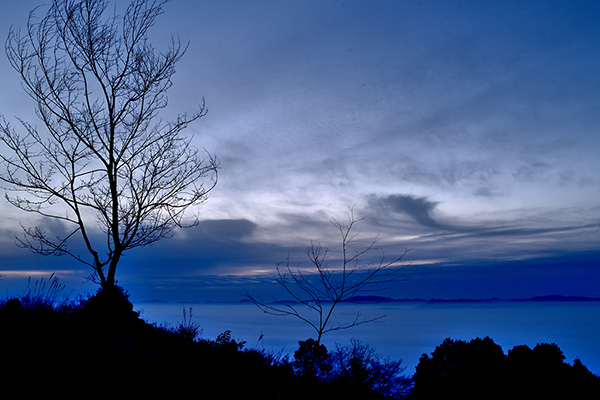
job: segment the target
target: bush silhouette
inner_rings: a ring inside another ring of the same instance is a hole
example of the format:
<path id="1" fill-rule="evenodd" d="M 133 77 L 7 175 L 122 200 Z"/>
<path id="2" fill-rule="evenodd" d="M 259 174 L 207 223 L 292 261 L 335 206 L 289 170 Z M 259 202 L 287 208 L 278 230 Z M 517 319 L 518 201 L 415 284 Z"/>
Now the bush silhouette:
<path id="1" fill-rule="evenodd" d="M 393 361 L 388 358 L 384 359 L 370 346 L 362 343 L 356 339 L 351 339 L 351 345 L 346 347 L 338 345 L 335 351 L 330 354 L 329 361 L 331 368 L 331 380 L 344 385 L 347 390 L 351 390 L 355 393 L 363 393 L 365 396 L 374 393 L 392 398 L 400 398 L 408 394 L 412 382 L 410 378 L 402 374 L 405 368 L 401 366 L 402 360 Z"/>
<path id="2" fill-rule="evenodd" d="M 494 343 L 492 339 L 488 337 L 483 339 L 477 338 L 467 342 L 448 338 L 429 355 L 424 354 L 420 359 L 413 377 L 414 387 L 411 395 L 411 399 L 428 399 L 435 398 L 458 399 L 564 399 L 568 398 L 587 399 L 600 398 L 600 379 L 594 375 L 577 359 L 573 366 L 564 362 L 565 356 L 557 345 L 544 343 L 537 345 L 532 349 L 524 345 L 516 346 L 505 355 L 500 346 Z"/>
<path id="3" fill-rule="evenodd" d="M 441 345 L 437 346 L 431 356 L 423 354 L 416 368 L 416 372 L 413 377 L 414 382 L 413 397 L 418 398 L 427 398 L 446 397 L 450 394 L 466 399 L 485 398 L 484 393 L 490 399 L 504 387 L 502 373 L 506 367 L 506 358 L 501 347 L 494 343 L 492 339 L 488 337 L 482 339 L 476 338 L 468 342 L 447 338 Z"/>
<path id="4" fill-rule="evenodd" d="M 125 318 L 136 318 L 140 315 L 133 310 L 133 305 L 129 300 L 129 293 L 119 286 L 109 286 L 107 287 L 102 287 L 97 290 L 96 294 L 83 301 L 81 307 L 81 314 L 87 316 L 103 320 L 109 319 L 114 320 L 119 320 Z"/>
<path id="5" fill-rule="evenodd" d="M 512 384 L 511 395 L 523 398 L 596 398 L 600 395 L 600 382 L 579 360 L 575 360 L 573 366 L 564 362 L 565 357 L 561 349 L 555 344 L 542 343 L 537 345 L 532 349 L 525 345 L 517 346 L 508 351 L 509 380 Z"/>
<path id="6" fill-rule="evenodd" d="M 399 398 L 403 397 L 408 393 L 411 382 L 409 378 L 400 374 L 405 370 L 401 366 L 401 361 L 382 360 L 381 356 L 371 347 L 355 339 L 351 339 L 351 345 L 347 347 L 336 345 L 336 350 L 328 352 L 326 346 L 313 339 L 299 342 L 299 348 L 294 354 L 293 371 L 310 384 L 327 384 L 323 390 L 328 391 L 332 394 L 332 398 L 353 398 L 366 399 Z"/>
<path id="7" fill-rule="evenodd" d="M 326 346 L 317 342 L 314 339 L 310 338 L 305 341 L 299 341 L 299 349 L 295 351 L 294 356 L 295 360 L 293 364 L 296 373 L 303 376 L 312 377 L 317 377 L 325 379 L 329 370 L 329 366 L 327 365 L 328 353 Z"/>

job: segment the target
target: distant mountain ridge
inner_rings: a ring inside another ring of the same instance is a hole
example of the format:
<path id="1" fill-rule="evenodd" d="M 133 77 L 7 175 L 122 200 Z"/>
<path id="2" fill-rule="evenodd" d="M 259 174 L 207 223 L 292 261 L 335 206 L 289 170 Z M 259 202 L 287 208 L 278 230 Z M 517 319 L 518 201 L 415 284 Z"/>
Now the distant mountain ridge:
<path id="1" fill-rule="evenodd" d="M 554 295 L 538 296 L 527 298 L 503 299 L 495 297 L 484 299 L 471 299 L 467 298 L 447 299 L 438 299 L 434 298 L 426 299 L 421 298 L 403 299 L 395 299 L 390 297 L 380 296 L 356 296 L 344 302 L 347 303 L 361 303 L 363 304 L 416 302 L 437 303 L 479 303 L 502 302 L 573 302 L 600 301 L 600 298 L 596 298 L 579 296 L 566 296 L 552 294 Z M 181 304 L 212 304 L 252 303 L 247 299 L 236 301 L 180 301 L 174 303 Z M 172 303 L 162 300 L 146 300 L 138 303 Z M 291 301 L 284 301 L 281 303 L 296 304 L 299 302 Z M 327 301 L 322 302 L 327 304 Z"/>
<path id="2" fill-rule="evenodd" d="M 390 297 L 378 296 L 356 296 L 346 301 L 346 302 L 357 303 L 373 303 L 396 302 L 429 302 L 433 303 L 456 302 L 466 302 L 470 303 L 475 302 L 499 302 L 503 301 L 518 302 L 545 302 L 549 301 L 556 302 L 592 301 L 600 301 L 600 298 L 594 298 L 579 296 L 548 295 L 546 296 L 537 296 L 529 298 L 505 299 L 494 297 L 487 299 L 467 299 L 463 298 L 453 299 L 437 299 L 433 298 L 429 299 L 418 298 L 408 299 L 394 299 Z"/>

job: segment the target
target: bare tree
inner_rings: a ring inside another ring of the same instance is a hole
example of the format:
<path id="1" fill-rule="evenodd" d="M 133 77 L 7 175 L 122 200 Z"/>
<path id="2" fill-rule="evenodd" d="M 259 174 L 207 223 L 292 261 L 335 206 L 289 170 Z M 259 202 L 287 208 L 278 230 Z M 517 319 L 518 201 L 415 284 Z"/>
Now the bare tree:
<path id="1" fill-rule="evenodd" d="M 347 222 L 340 222 L 334 219 L 332 223 L 341 235 L 341 257 L 337 268 L 329 266 L 329 249 L 311 243 L 306 252 L 315 272 L 302 272 L 299 266 L 292 268 L 288 257 L 283 268 L 281 263 L 277 265 L 275 279 L 288 295 L 288 299 L 278 299 L 274 297 L 268 302 L 259 297 L 246 292 L 246 297 L 265 313 L 280 316 L 294 316 L 307 323 L 316 331 L 318 345 L 324 333 L 346 329 L 366 323 L 380 321 L 384 316 L 369 318 L 364 317 L 357 310 L 355 318 L 345 323 L 332 324 L 331 319 L 337 305 L 343 302 L 351 302 L 357 295 L 381 289 L 382 284 L 408 279 L 402 261 L 408 250 L 393 259 L 386 261 L 382 250 L 375 247 L 378 238 L 373 239 L 367 246 L 357 251 L 350 248 L 360 232 L 354 233 L 355 224 L 363 219 L 354 218 L 353 208 L 350 208 Z M 368 254 L 376 251 L 381 252 L 376 264 L 364 260 Z"/>
<path id="2" fill-rule="evenodd" d="M 36 126 L 19 119 L 24 134 L 19 134 L 4 118 L 0 118 L 0 139 L 9 151 L 0 155 L 5 168 L 0 177 L 9 193 L 5 196 L 11 204 L 22 210 L 60 221 L 70 228 L 64 236 L 56 237 L 37 227 L 24 229 L 25 234 L 18 244 L 35 252 L 46 255 L 69 255 L 92 268 L 92 278 L 104 287 L 114 287 L 116 268 L 123 254 L 130 249 L 151 244 L 170 235 L 175 228 L 197 224 L 197 215 L 186 212 L 205 201 L 216 184 L 218 164 L 215 157 L 207 153 L 205 159 L 181 132 L 192 122 L 206 115 L 204 100 L 194 115 L 181 114 L 171 123 L 158 118 L 158 112 L 167 106 L 166 91 L 171 87 L 175 66 L 187 49 L 173 36 L 167 50 L 159 53 L 149 41 L 147 33 L 161 14 L 166 1 L 132 0 L 122 17 L 117 15 L 117 6 L 111 14 L 108 0 L 52 0 L 45 16 L 37 19 L 34 9 L 30 14 L 25 30 L 11 29 L 5 47 L 9 62 L 20 75 L 24 89 L 37 103 L 36 112 L 47 132 L 40 132 Z M 89 254 L 81 256 L 66 245 L 75 236 L 81 237 Z"/>

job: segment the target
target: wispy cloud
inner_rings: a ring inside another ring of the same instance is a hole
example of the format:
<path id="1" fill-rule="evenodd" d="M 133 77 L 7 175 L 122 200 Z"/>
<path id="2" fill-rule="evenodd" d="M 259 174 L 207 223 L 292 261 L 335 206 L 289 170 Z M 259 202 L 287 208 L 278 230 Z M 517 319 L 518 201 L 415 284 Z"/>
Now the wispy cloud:
<path id="1" fill-rule="evenodd" d="M 373 207 L 388 209 L 393 212 L 407 215 L 412 218 L 422 226 L 437 229 L 445 229 L 445 225 L 439 223 L 431 216 L 438 203 L 431 201 L 424 197 L 418 197 L 411 195 L 405 195 L 397 194 L 395 195 L 391 195 L 381 198 L 372 197 L 369 201 L 369 205 Z"/>
<path id="2" fill-rule="evenodd" d="M 412 246 L 409 256 L 416 263 L 461 261 L 522 259 L 595 250 L 600 242 L 600 177 L 600 120 L 599 29 L 600 8 L 589 4 L 561 2 L 516 4 L 511 2 L 461 4 L 452 1 L 406 2 L 240 1 L 223 2 L 170 2 L 154 31 L 158 40 L 175 26 L 182 39 L 190 39 L 190 47 L 179 65 L 169 95 L 168 115 L 192 110 L 205 95 L 210 113 L 189 127 L 195 145 L 216 153 L 221 162 L 220 179 L 208 202 L 199 208 L 200 224 L 154 246 L 134 251 L 124 258 L 121 273 L 131 282 L 146 274 L 159 279 L 204 276 L 258 276 L 290 255 L 293 260 L 305 261 L 304 249 L 311 239 L 335 247 L 339 238 L 329 220 L 343 218 L 351 204 L 363 221 L 361 238 L 379 237 L 387 254 Z M 69 258 L 45 259 L 13 246 L 12 234 L 19 233 L 19 221 L 26 226 L 40 225 L 56 234 L 64 233 L 64 226 L 18 214 L 3 202 L 0 238 L 3 268 L 11 271 L 82 268 Z M 34 123 L 33 105 L 13 78 L 18 76 L 0 56 L 0 90 L 0 107 L 6 116 L 18 115 Z M 4 8 L 0 23 L 20 25 L 26 21 L 29 0 Z M 188 280 L 200 286 L 201 278 Z M 213 288 L 223 283 L 215 278 Z"/>

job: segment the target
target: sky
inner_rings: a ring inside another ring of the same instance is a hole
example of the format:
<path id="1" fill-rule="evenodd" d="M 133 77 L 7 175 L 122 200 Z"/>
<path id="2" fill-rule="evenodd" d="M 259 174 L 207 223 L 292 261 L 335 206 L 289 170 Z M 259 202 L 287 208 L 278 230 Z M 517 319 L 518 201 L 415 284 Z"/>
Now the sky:
<path id="1" fill-rule="evenodd" d="M 592 1 L 300 1 L 172 0 L 149 34 L 158 49 L 163 48 L 173 33 L 190 44 L 177 68 L 164 117 L 194 111 L 204 96 L 209 112 L 184 132 L 194 136 L 193 144 L 217 155 L 220 162 L 219 182 L 206 203 L 198 207 L 199 225 L 175 232 L 173 238 L 128 253 L 117 270 L 117 279 L 135 300 L 218 301 L 242 299 L 245 291 L 266 295 L 279 292 L 272 278 L 277 264 L 289 258 L 292 265 L 310 266 L 304 250 L 312 242 L 331 248 L 330 265 L 335 266 L 341 239 L 331 220 L 344 221 L 351 206 L 358 219 L 356 249 L 363 249 L 374 237 L 388 259 L 409 250 L 404 259 L 406 280 L 386 286 L 377 294 L 400 298 L 520 298 L 553 294 L 600 297 L 600 4 Z M 85 278 L 91 271 L 71 258 L 38 256 L 16 246 L 13 237 L 20 234 L 20 224 L 60 230 L 56 222 L 39 219 L 15 209 L 2 199 L 0 206 L 0 292 L 20 294 L 28 282 L 55 273 L 73 294 L 96 290 Z M 21 89 L 18 77 L 2 53 L 0 59 L 0 113 L 13 122 L 19 117 L 36 124 L 33 101 Z M 6 37 L 10 26 L 23 26 L 38 0 L 5 3 L 0 18 L 0 34 Z"/>

